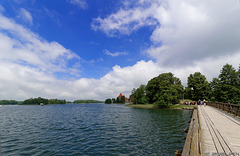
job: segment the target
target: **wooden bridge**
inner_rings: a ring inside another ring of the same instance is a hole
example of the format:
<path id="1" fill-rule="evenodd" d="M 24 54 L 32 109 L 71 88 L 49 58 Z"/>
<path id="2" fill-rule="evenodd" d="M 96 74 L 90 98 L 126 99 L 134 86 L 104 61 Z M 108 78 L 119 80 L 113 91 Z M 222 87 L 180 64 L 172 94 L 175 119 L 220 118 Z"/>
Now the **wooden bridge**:
<path id="1" fill-rule="evenodd" d="M 208 156 L 240 156 L 240 118 L 236 116 L 240 114 L 240 105 L 227 104 L 219 103 L 208 103 L 206 107 L 202 105 L 195 106 L 192 117 L 184 147 L 181 155 L 186 156 L 201 156 L 199 155 Z"/>

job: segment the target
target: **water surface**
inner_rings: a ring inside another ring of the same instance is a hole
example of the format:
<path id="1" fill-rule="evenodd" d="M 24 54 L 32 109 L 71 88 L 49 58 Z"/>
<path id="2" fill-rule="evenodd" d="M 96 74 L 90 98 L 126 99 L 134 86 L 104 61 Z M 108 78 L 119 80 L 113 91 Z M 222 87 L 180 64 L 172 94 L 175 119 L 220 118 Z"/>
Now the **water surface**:
<path id="1" fill-rule="evenodd" d="M 69 104 L 65 105 L 30 106 L 6 106 L 0 107 L 1 150 L 2 156 L 15 155 L 53 156 L 60 155 L 67 155 L 71 156 L 76 155 L 174 155 L 174 151 L 181 150 L 184 144 L 186 134 L 182 131 L 189 126 L 188 125 L 191 115 L 191 111 L 183 110 L 170 110 L 166 109 L 160 110 L 155 110 L 137 109 L 126 107 L 122 105 L 90 104 Z"/>

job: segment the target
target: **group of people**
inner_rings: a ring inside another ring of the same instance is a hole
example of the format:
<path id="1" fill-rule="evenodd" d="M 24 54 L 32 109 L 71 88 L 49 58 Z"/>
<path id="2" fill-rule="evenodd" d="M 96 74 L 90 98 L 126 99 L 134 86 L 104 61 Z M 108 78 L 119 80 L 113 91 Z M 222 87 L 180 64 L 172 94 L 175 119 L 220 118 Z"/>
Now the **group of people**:
<path id="1" fill-rule="evenodd" d="M 200 100 L 200 99 L 197 101 L 197 105 L 202 105 L 206 106 L 206 100 L 204 99 L 205 100 Z M 193 102 L 185 102 L 186 105 L 194 105 L 195 104 L 194 100 Z"/>
<path id="2" fill-rule="evenodd" d="M 199 99 L 197 103 L 198 105 L 202 105 L 206 106 L 206 102 L 205 99 L 202 101 Z"/>

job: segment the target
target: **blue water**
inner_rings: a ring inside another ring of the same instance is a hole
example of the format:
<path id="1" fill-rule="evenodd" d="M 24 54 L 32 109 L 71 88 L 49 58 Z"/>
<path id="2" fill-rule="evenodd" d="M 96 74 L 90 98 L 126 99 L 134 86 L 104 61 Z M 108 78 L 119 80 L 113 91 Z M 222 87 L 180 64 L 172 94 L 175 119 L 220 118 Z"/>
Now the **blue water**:
<path id="1" fill-rule="evenodd" d="M 0 107 L 1 150 L 2 156 L 15 155 L 21 155 L 48 156 L 67 155 L 71 156 L 76 155 L 160 155 L 174 155 L 175 150 L 181 150 L 184 144 L 186 134 L 182 130 L 188 127 L 188 125 L 191 115 L 191 111 L 183 110 L 155 110 L 137 109 L 126 107 L 122 105 L 90 104 L 69 104 L 65 105 L 30 106 L 6 106 Z"/>

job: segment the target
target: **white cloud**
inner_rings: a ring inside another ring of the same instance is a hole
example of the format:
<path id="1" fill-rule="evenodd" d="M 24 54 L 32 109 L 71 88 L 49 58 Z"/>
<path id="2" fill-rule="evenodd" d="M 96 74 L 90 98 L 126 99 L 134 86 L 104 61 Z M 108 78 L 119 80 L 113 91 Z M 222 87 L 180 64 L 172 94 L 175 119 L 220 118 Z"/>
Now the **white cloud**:
<path id="1" fill-rule="evenodd" d="M 100 17 L 93 19 L 92 28 L 97 31 L 98 30 L 103 31 L 107 35 L 112 37 L 121 34 L 127 34 L 128 35 L 142 27 L 153 26 L 154 30 L 151 36 L 149 36 L 153 44 L 146 50 L 150 57 L 155 59 L 164 66 L 176 66 L 189 65 L 200 59 L 202 60 L 206 58 L 219 57 L 231 54 L 237 54 L 240 50 L 239 42 L 240 40 L 240 26 L 239 13 L 240 15 L 239 3 L 237 0 L 223 1 L 225 0 L 215 1 L 204 0 L 200 1 L 195 0 L 191 1 L 185 0 L 180 1 L 172 0 L 132 0 L 134 1 L 123 2 L 125 7 L 120 8 L 118 11 L 103 18 Z"/>
<path id="2" fill-rule="evenodd" d="M 123 68 L 116 65 L 108 74 L 99 79 L 89 79 L 83 78 L 75 80 L 69 79 L 65 80 L 57 78 L 55 74 L 60 72 L 65 73 L 71 73 L 75 75 L 79 72 L 78 67 L 79 65 L 69 67 L 67 63 L 73 59 L 81 60 L 81 59 L 72 52 L 56 42 L 48 42 L 24 27 L 12 20 L 0 15 L 0 74 L 0 93 L 1 99 L 11 99 L 22 100 L 33 97 L 56 98 L 71 100 L 78 99 L 98 99 L 103 100 L 106 98 L 117 96 L 121 92 L 128 97 L 133 87 L 137 87 L 141 84 L 145 84 L 149 79 L 158 74 L 158 69 L 152 61 L 147 62 L 143 61 L 138 62 L 136 65 Z M 103 59 L 99 59 L 100 62 Z"/>
<path id="3" fill-rule="evenodd" d="M 102 31 L 107 35 L 112 37 L 120 34 L 125 35 L 125 34 L 129 35 L 142 27 L 150 26 L 154 29 L 150 37 L 152 44 L 146 51 L 151 58 L 156 59 L 160 67 L 166 69 L 171 67 L 174 68 L 188 67 L 198 65 L 197 62 L 203 62 L 207 65 L 209 63 L 203 60 L 218 60 L 224 63 L 225 57 L 229 57 L 229 55 L 234 55 L 238 56 L 240 52 L 240 26 L 239 13 L 240 15 L 239 3 L 237 0 L 223 1 L 225 0 L 215 1 L 204 0 L 200 1 L 196 0 L 191 1 L 185 0 L 180 1 L 172 0 L 134 0 L 130 1 L 124 1 L 123 6 L 118 11 L 103 18 L 100 17 L 93 19 L 92 28 L 97 31 L 98 30 Z M 236 64 L 236 62 L 229 60 L 228 63 Z"/>
<path id="4" fill-rule="evenodd" d="M 73 59 L 80 59 L 78 56 L 69 50 L 64 48 L 63 46 L 56 42 L 48 42 L 40 37 L 29 30 L 9 19 L 1 15 L 0 16 L 0 36 L 1 40 L 0 45 L 1 52 L 0 59 L 3 60 L 7 60 L 13 62 L 17 62 L 18 64 L 22 64 L 37 68 L 40 70 L 45 71 L 49 73 L 60 72 L 66 72 L 70 70 L 67 68 L 67 64 L 68 60 Z"/>
<path id="5" fill-rule="evenodd" d="M 68 66 L 68 62 L 72 59 L 80 60 L 81 59 L 72 52 L 56 42 L 48 42 L 29 30 L 0 14 L 0 74 L 0 93 L 1 99 L 10 99 L 23 100 L 27 98 L 40 96 L 48 98 L 62 98 L 71 99 L 100 97 L 93 89 L 100 84 L 99 80 L 89 79 L 81 79 L 74 81 L 57 79 L 55 75 L 57 73 L 71 73 L 75 75 L 79 73 L 78 68 Z"/>
<path id="6" fill-rule="evenodd" d="M 78 70 L 67 66 L 68 61 L 74 58 L 78 57 L 69 50 L 66 49 L 56 42 L 49 43 L 30 31 L 17 24 L 13 21 L 1 15 L 0 18 L 0 71 L 0 93 L 1 99 L 11 99 L 22 100 L 33 97 L 56 98 L 71 100 L 78 99 L 98 99 L 103 100 L 110 97 L 116 97 L 121 92 L 128 97 L 133 87 L 137 87 L 141 84 L 146 84 L 146 82 L 154 76 L 158 75 L 159 69 L 152 60 L 147 62 L 143 61 L 138 62 L 133 66 L 126 67 L 122 68 L 116 65 L 108 74 L 99 79 L 89 79 L 83 78 L 75 80 L 65 80 L 59 79 L 54 76 L 54 72 L 69 72 L 69 70 Z"/>
<path id="7" fill-rule="evenodd" d="M 108 16 L 105 18 L 98 17 L 93 19 L 93 22 L 91 26 L 93 30 L 97 31 L 100 30 L 107 34 L 107 35 L 112 37 L 117 35 L 120 34 L 124 34 L 128 35 L 135 31 L 144 26 L 147 26 L 156 25 L 157 23 L 156 19 L 152 18 L 153 14 L 152 10 L 153 10 L 157 9 L 155 5 L 153 5 L 149 8 L 145 8 L 145 4 L 140 6 L 132 9 L 126 9 L 122 8 L 117 12 Z"/>
<path id="8" fill-rule="evenodd" d="M 77 6 L 82 9 L 87 9 L 87 4 L 85 0 L 67 0 L 68 2 L 74 5 L 78 5 Z"/>
<path id="9" fill-rule="evenodd" d="M 24 27 L 16 23 L 12 20 L 7 18 L 0 14 L 0 74 L 1 72 L 0 81 L 0 92 L 1 98 L 14 99 L 22 99 L 37 96 L 44 96 L 50 97 L 51 95 L 58 96 L 55 92 L 59 91 L 59 84 L 66 82 L 55 77 L 58 73 L 67 74 L 71 74 L 76 75 L 80 73 L 79 69 L 75 67 L 74 59 L 78 61 L 81 59 L 78 56 L 58 43 L 56 42 L 48 42 Z M 64 90 L 65 85 L 60 85 L 62 90 Z M 70 67 L 69 65 L 70 60 L 72 65 Z"/>
<path id="10" fill-rule="evenodd" d="M 17 17 L 26 22 L 30 24 L 31 26 L 33 22 L 33 20 L 32 16 L 30 12 L 23 8 L 22 7 L 19 11 L 19 15 Z"/>
<path id="11" fill-rule="evenodd" d="M 128 53 L 126 52 L 116 52 L 112 53 L 108 50 L 105 49 L 104 52 L 105 54 L 110 56 L 115 57 L 122 55 L 128 55 Z"/>
<path id="12" fill-rule="evenodd" d="M 240 27 L 237 27 L 240 23 L 238 19 L 238 15 L 240 12 L 239 6 L 235 6 L 239 3 L 233 0 L 231 1 L 186 1 L 170 1 L 168 7 L 159 6 L 159 13 L 155 15 L 160 24 L 153 32 L 151 39 L 153 41 L 153 45 L 148 52 L 151 56 L 155 58 L 164 65 L 169 65 L 169 61 L 175 60 L 173 64 L 182 65 L 181 60 L 188 60 L 187 66 L 188 65 L 200 59 L 225 56 L 225 55 L 238 53 L 240 49 L 239 44 L 240 38 L 240 34 L 235 32 L 240 32 Z M 161 48 L 156 44 L 161 42 Z"/>
<path id="13" fill-rule="evenodd" d="M 207 76 L 208 80 L 210 80 L 218 75 L 223 65 L 227 63 L 231 64 L 236 68 L 238 68 L 240 57 L 240 30 L 238 16 L 240 12 L 238 1 L 209 1 L 205 0 L 199 1 L 195 0 L 191 1 L 183 0 L 182 1 L 134 0 L 135 6 L 127 3 L 117 12 L 104 18 L 99 17 L 95 19 L 92 28 L 96 30 L 101 30 L 110 36 L 114 36 L 118 34 L 126 34 L 128 35 L 142 27 L 147 26 L 154 26 L 154 31 L 150 37 L 152 44 L 147 51 L 150 56 L 158 61 L 139 61 L 135 65 L 126 67 L 114 66 L 111 71 L 99 79 L 91 79 L 83 78 L 75 80 L 64 80 L 56 78 L 55 74 L 59 72 L 77 74 L 79 65 L 68 66 L 68 62 L 73 59 L 82 60 L 70 50 L 65 48 L 57 42 L 48 42 L 24 27 L 16 23 L 12 20 L 0 15 L 0 97 L 3 99 L 14 99 L 21 100 L 32 97 L 59 98 L 63 98 L 68 100 L 81 99 L 96 99 L 103 100 L 111 97 L 115 97 L 121 92 L 128 97 L 133 87 L 139 87 L 140 84 L 145 84 L 152 78 L 164 72 L 171 72 L 181 79 L 183 84 L 186 85 L 188 75 L 197 71 Z M 118 54 L 112 53 L 108 51 L 107 53 L 113 56 Z"/>

